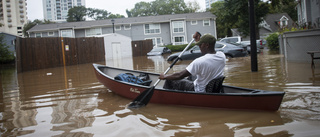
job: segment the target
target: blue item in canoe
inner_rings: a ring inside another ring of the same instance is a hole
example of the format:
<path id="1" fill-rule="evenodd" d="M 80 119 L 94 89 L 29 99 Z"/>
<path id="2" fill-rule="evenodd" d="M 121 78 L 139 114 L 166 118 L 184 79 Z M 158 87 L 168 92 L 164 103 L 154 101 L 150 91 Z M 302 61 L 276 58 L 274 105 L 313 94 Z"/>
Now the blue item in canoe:
<path id="1" fill-rule="evenodd" d="M 121 73 L 122 74 L 118 74 L 116 77 L 115 75 L 115 80 L 123 81 L 135 84 L 137 84 L 146 86 L 150 86 L 150 83 L 153 81 L 149 80 L 142 80 L 140 77 L 136 76 L 132 75 L 134 74 L 128 73 Z"/>

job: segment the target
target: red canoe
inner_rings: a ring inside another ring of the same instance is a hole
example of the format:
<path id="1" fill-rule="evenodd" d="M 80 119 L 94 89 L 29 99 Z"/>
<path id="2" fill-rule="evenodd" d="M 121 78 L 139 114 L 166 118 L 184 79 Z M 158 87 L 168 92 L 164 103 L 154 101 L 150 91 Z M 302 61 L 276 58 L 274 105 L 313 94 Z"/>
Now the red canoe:
<path id="1" fill-rule="evenodd" d="M 163 89 L 164 82 L 163 80 L 154 88 L 154 93 L 150 101 L 150 103 L 177 105 L 187 106 L 206 107 L 212 108 L 235 109 L 257 110 L 272 111 L 277 111 L 282 101 L 283 97 L 285 93 L 277 91 L 267 91 L 251 89 L 237 87 L 231 86 L 223 85 L 224 91 L 226 93 L 197 93 L 190 91 L 179 91 L 175 90 Z M 105 86 L 113 92 L 119 95 L 132 100 L 136 98 L 142 92 L 149 88 L 148 86 L 139 85 L 121 81 L 115 80 L 114 77 L 121 73 L 131 73 L 137 76 L 142 73 L 147 73 L 152 81 L 151 86 L 158 80 L 159 74 L 147 72 L 132 70 L 128 70 L 119 68 L 115 68 L 97 64 L 93 64 L 93 65 L 97 79 Z"/>

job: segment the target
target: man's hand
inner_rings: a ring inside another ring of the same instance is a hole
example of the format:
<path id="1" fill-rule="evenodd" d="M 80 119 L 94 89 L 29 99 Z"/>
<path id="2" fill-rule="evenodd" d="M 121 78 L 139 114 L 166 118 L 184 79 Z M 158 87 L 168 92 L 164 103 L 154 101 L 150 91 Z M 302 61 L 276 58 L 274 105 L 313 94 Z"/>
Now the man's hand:
<path id="1" fill-rule="evenodd" d="M 165 75 L 164 74 L 160 74 L 159 79 L 164 80 L 165 80 Z"/>
<path id="2" fill-rule="evenodd" d="M 199 41 L 201 36 L 199 32 L 195 32 L 195 35 L 194 33 L 193 37 L 197 43 Z"/>

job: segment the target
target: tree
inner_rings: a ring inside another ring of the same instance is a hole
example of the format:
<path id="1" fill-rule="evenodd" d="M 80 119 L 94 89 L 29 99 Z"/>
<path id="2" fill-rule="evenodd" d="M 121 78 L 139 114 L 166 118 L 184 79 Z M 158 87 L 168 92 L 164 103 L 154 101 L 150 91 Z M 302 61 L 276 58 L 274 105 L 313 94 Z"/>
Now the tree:
<path id="1" fill-rule="evenodd" d="M 231 30 L 234 26 L 235 27 L 232 23 L 227 22 L 226 15 L 227 14 L 224 6 L 224 1 L 220 1 L 213 3 L 211 6 L 210 12 L 217 16 L 216 20 L 217 32 L 217 37 L 220 38 L 227 36 L 231 36 L 232 35 Z"/>
<path id="2" fill-rule="evenodd" d="M 105 10 L 98 9 L 92 8 L 87 8 L 87 15 L 91 18 L 95 20 L 100 20 L 107 19 L 108 17 L 111 13 Z"/>
<path id="3" fill-rule="evenodd" d="M 118 14 L 113 14 L 110 12 L 109 12 L 106 10 L 91 8 L 86 8 L 82 6 L 77 6 L 79 7 L 76 7 L 69 9 L 68 14 L 67 22 L 74 22 L 81 21 L 85 21 L 85 16 L 87 16 L 95 20 L 102 20 L 112 18 L 124 18 L 125 16 Z"/>
<path id="4" fill-rule="evenodd" d="M 274 13 L 286 13 L 290 16 L 293 21 L 297 21 L 298 19 L 296 7 L 297 5 L 297 1 L 295 0 L 269 0 L 270 4 L 271 3 L 269 7 L 270 11 L 269 13 L 273 14 Z"/>
<path id="5" fill-rule="evenodd" d="M 151 3 L 144 2 L 142 1 L 143 2 L 136 3 L 133 9 L 129 10 L 127 10 L 128 17 L 133 17 L 144 16 L 148 16 L 152 15 L 151 7 Z M 131 14 L 128 14 L 129 13 Z"/>
<path id="6" fill-rule="evenodd" d="M 278 33 L 273 33 L 269 35 L 266 39 L 266 40 L 268 44 L 269 49 L 275 51 L 279 51 L 279 46 L 278 35 L 279 37 Z"/>
<path id="7" fill-rule="evenodd" d="M 0 35 L 0 63 L 6 63 L 14 61 L 15 58 L 12 52 L 9 51 L 8 47 L 4 41 L 4 36 L 2 35 Z"/>
<path id="8" fill-rule="evenodd" d="M 226 22 L 227 22 L 231 24 L 234 24 L 235 27 L 239 29 L 237 30 L 242 33 L 243 36 L 248 36 L 250 33 L 249 17 L 249 13 L 248 0 L 225 0 L 225 4 L 226 16 L 225 14 Z M 258 39 L 259 37 L 259 25 L 262 21 L 264 16 L 266 16 L 268 14 L 269 10 L 268 3 L 264 2 L 263 2 L 260 0 L 254 0 L 255 7 L 255 21 L 256 35 Z"/>
<path id="9" fill-rule="evenodd" d="M 189 8 L 184 1 L 185 0 L 156 0 L 149 3 L 147 2 L 142 2 L 136 3 L 134 8 L 130 10 L 126 10 L 128 17 L 148 16 L 162 15 L 171 14 L 192 13 L 190 12 L 196 11 L 197 7 L 193 7 L 193 9 Z"/>
<path id="10" fill-rule="evenodd" d="M 68 11 L 67 18 L 67 22 L 74 22 L 81 21 L 85 21 L 85 17 L 87 14 L 87 9 L 83 6 L 75 6 L 77 7 L 70 8 Z"/>
<path id="11" fill-rule="evenodd" d="M 125 16 L 124 15 L 116 14 L 111 14 L 107 17 L 110 18 L 125 18 Z"/>
<path id="12" fill-rule="evenodd" d="M 25 37 L 29 37 L 29 33 L 28 35 L 27 31 L 38 24 L 51 24 L 56 22 L 52 22 L 48 20 L 42 20 L 44 21 L 36 19 L 32 22 L 31 21 L 27 21 L 29 22 L 25 24 L 23 28 L 23 34 Z"/>
<path id="13" fill-rule="evenodd" d="M 194 0 L 195 1 L 191 1 L 187 2 L 187 6 L 190 10 L 191 13 L 194 13 L 199 11 L 200 10 L 200 6 L 198 2 Z"/>

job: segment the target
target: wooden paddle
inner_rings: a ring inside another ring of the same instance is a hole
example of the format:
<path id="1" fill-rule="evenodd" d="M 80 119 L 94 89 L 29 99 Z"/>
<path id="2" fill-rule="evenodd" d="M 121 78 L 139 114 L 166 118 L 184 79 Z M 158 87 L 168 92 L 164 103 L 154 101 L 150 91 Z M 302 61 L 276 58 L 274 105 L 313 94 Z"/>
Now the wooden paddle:
<path id="1" fill-rule="evenodd" d="M 147 89 L 143 92 L 137 97 L 129 104 L 128 108 L 139 108 L 147 105 L 150 100 L 151 99 L 154 92 L 154 89 L 161 80 L 159 78 L 154 85 L 148 89 Z M 194 41 L 194 38 L 185 48 L 173 62 L 170 66 L 164 73 L 165 74 L 169 73 L 168 72 L 175 64 L 180 58 L 182 55 L 190 46 Z M 202 35 L 199 32 L 200 36 Z"/>

